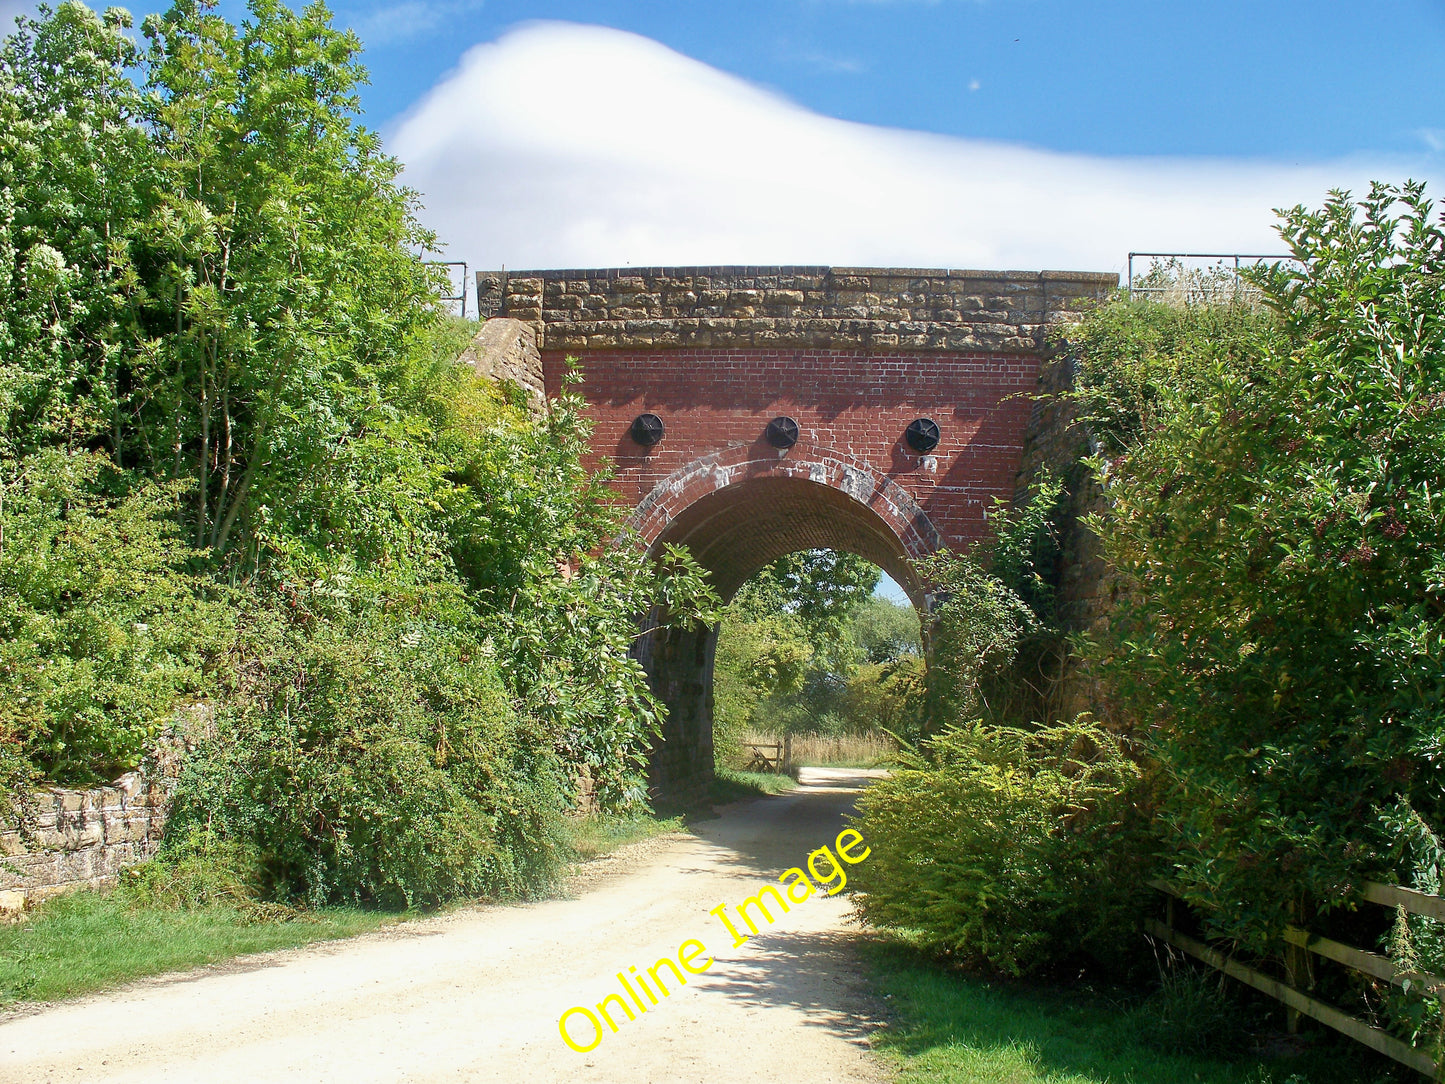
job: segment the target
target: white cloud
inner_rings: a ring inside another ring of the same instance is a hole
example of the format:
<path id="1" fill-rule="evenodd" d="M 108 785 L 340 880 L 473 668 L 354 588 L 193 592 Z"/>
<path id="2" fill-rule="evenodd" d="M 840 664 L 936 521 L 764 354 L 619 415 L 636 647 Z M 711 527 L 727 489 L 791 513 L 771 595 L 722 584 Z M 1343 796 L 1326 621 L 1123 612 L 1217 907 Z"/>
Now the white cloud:
<path id="1" fill-rule="evenodd" d="M 352 27 L 367 46 L 375 48 L 407 41 L 432 32 L 445 21 L 462 15 L 481 6 L 483 0 L 400 0 L 371 9 L 352 21 Z"/>
<path id="2" fill-rule="evenodd" d="M 1121 270 L 1127 250 L 1277 252 L 1271 208 L 1301 202 L 1317 206 L 1331 186 L 1362 188 L 1370 177 L 1401 177 L 1400 163 L 1345 161 L 1307 167 L 1216 159 L 1102 158 L 878 127 L 827 118 L 637 35 L 606 28 L 535 22 L 470 50 L 390 133 L 389 146 L 408 166 L 403 180 L 423 193 L 427 220 L 449 244 L 449 256 L 482 268 L 748 263 Z"/>
<path id="3" fill-rule="evenodd" d="M 827 74 L 860 74 L 866 70 L 866 65 L 854 58 L 837 56 L 827 53 L 815 51 L 803 51 L 795 53 L 784 53 L 782 59 L 799 63 L 813 70 Z"/>

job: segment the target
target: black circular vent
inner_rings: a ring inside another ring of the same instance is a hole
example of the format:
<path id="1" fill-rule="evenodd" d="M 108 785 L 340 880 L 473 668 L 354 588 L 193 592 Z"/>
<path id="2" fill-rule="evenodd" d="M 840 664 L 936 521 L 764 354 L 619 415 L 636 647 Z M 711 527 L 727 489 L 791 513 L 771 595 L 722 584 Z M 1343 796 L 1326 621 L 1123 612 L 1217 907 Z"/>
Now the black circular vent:
<path id="1" fill-rule="evenodd" d="M 909 447 L 919 453 L 926 453 L 932 451 L 938 444 L 940 440 L 940 429 L 937 423 L 931 419 L 925 418 L 919 418 L 910 423 L 905 432 L 905 440 Z"/>
<path id="2" fill-rule="evenodd" d="M 799 427 L 797 422 L 789 416 L 779 416 L 770 421 L 766 430 L 766 439 L 771 446 L 780 449 L 786 449 L 791 447 L 797 442 L 799 435 Z"/>
<path id="3" fill-rule="evenodd" d="M 635 418 L 631 425 L 629 432 L 633 440 L 638 444 L 645 447 L 650 447 L 660 442 L 665 434 L 665 426 L 661 418 L 651 413 L 643 413 Z"/>

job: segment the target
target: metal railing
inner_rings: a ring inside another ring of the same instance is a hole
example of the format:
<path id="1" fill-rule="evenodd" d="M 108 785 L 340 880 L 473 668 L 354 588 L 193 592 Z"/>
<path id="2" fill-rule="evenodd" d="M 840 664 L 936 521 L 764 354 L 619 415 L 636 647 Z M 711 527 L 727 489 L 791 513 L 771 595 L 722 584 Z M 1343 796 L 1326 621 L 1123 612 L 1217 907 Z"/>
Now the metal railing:
<path id="1" fill-rule="evenodd" d="M 460 316 L 465 319 L 466 313 L 466 290 L 468 278 L 468 264 L 464 261 L 428 261 L 429 265 L 450 268 L 458 267 L 462 268 L 459 291 L 454 295 L 442 295 L 440 299 L 444 301 L 460 303 Z"/>
<path id="2" fill-rule="evenodd" d="M 1220 261 L 1232 261 L 1234 285 L 1232 289 L 1237 290 L 1242 262 L 1258 263 L 1265 261 L 1297 261 L 1292 255 L 1284 254 L 1208 253 L 1173 252 L 1142 252 L 1130 251 L 1128 257 L 1127 293 L 1132 300 L 1136 293 L 1147 295 L 1169 292 L 1174 287 L 1164 286 L 1136 286 L 1135 258 L 1183 260 L 1188 259 L 1206 259 Z M 1216 291 L 1207 286 L 1185 287 L 1206 296 Z M 1211 270 L 1224 270 L 1217 267 Z"/>

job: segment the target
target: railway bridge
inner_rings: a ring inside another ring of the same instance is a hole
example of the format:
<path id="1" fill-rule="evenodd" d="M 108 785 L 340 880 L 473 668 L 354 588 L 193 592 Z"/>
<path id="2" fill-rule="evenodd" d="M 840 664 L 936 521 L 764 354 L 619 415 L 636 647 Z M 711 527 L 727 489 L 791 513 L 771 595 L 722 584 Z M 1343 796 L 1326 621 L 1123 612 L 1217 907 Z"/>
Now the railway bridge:
<path id="1" fill-rule="evenodd" d="M 474 349 L 492 374 L 513 378 L 537 395 L 559 395 L 570 356 L 582 363 L 581 391 L 595 423 L 592 455 L 614 462 L 615 485 L 632 508 L 631 524 L 647 545 L 686 544 L 727 599 L 759 568 L 787 552 L 823 547 L 858 553 L 887 571 L 922 609 L 929 603 L 913 562 L 942 547 L 962 548 L 981 536 L 992 497 L 1010 498 L 1031 432 L 1050 324 L 1072 320 L 1118 285 L 1117 274 L 1087 272 L 730 266 L 486 272 L 477 275 L 477 304 L 486 323 Z M 639 655 L 670 711 L 652 766 L 653 785 L 662 792 L 680 793 L 706 781 L 712 770 L 712 667 L 717 631 L 672 629 L 639 644 Z"/>

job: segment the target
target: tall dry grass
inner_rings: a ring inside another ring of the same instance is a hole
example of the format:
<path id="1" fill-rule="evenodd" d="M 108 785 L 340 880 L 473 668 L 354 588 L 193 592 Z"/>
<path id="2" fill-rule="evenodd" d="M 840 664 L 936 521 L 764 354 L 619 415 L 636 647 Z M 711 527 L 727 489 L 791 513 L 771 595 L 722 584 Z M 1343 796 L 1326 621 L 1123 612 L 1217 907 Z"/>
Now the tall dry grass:
<path id="1" fill-rule="evenodd" d="M 888 735 L 879 731 L 862 735 L 794 735 L 790 737 L 757 733 L 747 734 L 740 743 L 743 760 L 751 756 L 749 742 L 769 743 L 784 742 L 786 759 L 785 770 L 801 766 L 838 767 L 879 767 L 897 750 L 896 742 Z"/>

